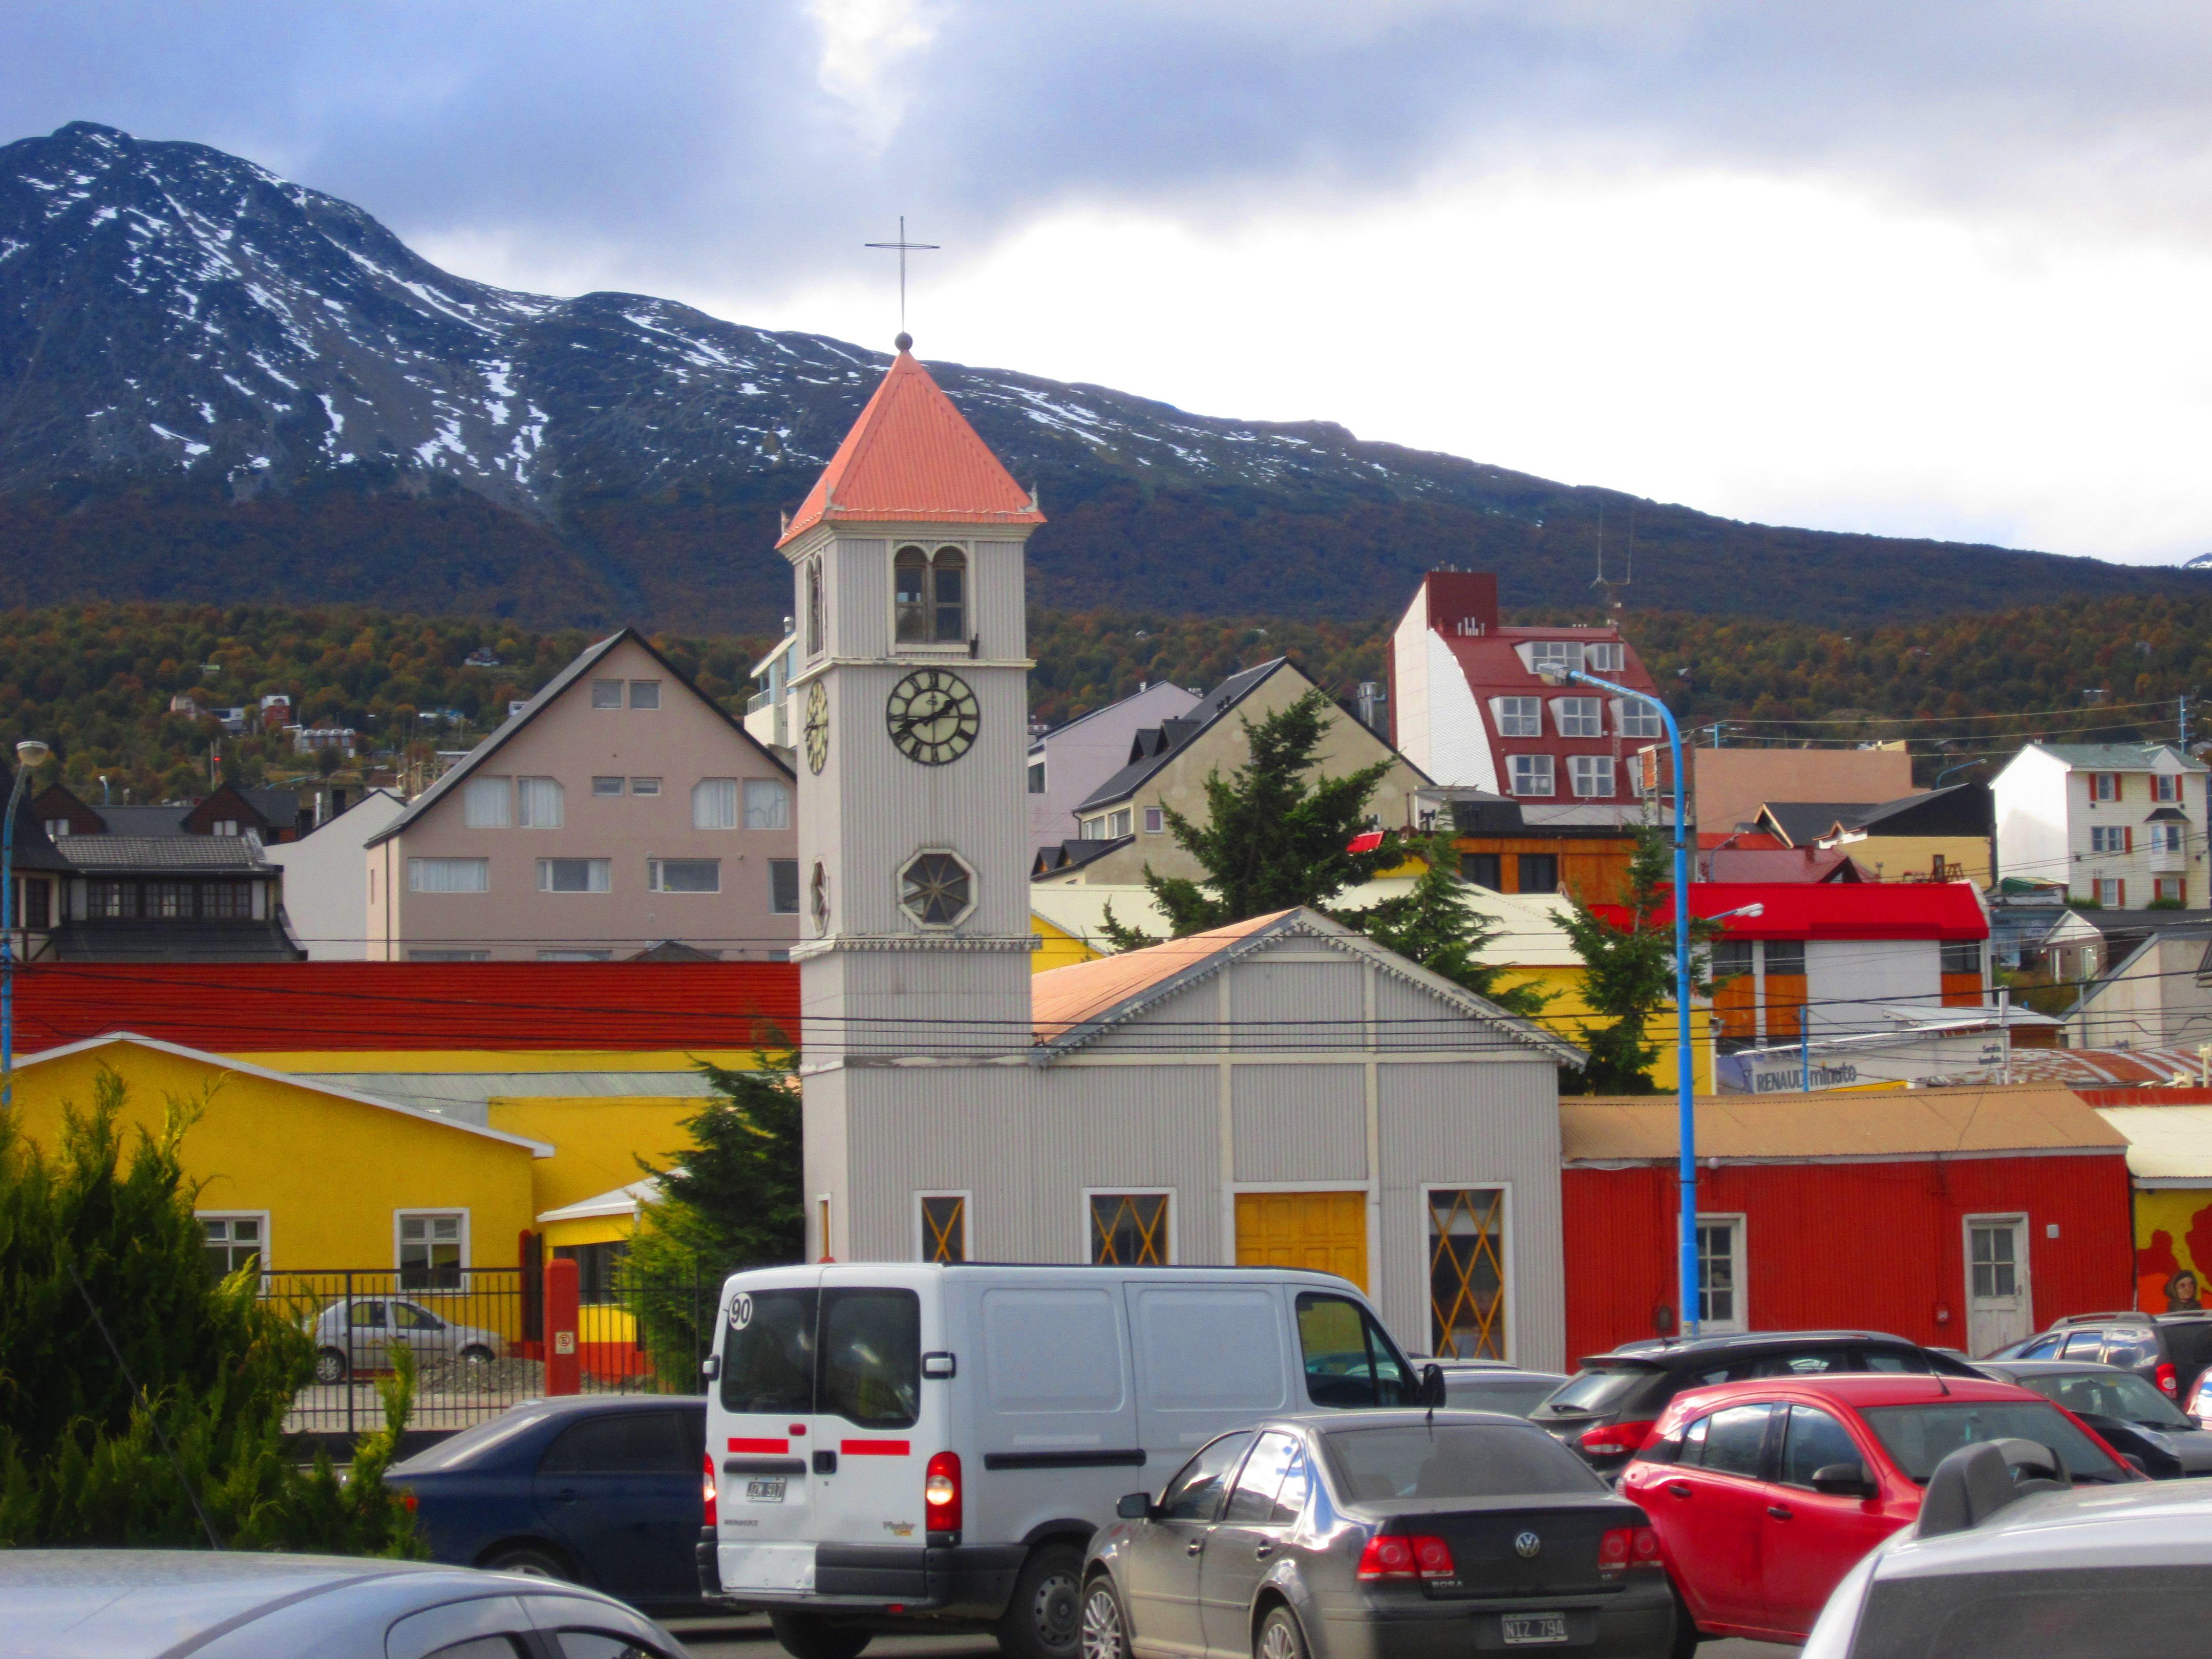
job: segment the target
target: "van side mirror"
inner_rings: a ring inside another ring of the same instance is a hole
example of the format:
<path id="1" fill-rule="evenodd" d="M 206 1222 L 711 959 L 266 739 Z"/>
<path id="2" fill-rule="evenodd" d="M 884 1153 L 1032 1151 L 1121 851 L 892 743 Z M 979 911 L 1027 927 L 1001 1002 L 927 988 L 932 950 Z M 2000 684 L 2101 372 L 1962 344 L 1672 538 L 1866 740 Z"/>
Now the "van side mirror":
<path id="1" fill-rule="evenodd" d="M 1840 1462 L 1821 1467 L 1813 1474 L 1811 1483 L 1814 1491 L 1832 1495 L 1871 1498 L 1879 1494 L 1871 1474 L 1863 1462 Z"/>
<path id="2" fill-rule="evenodd" d="M 1412 1403 L 1434 1410 L 1448 1405 L 1448 1393 L 1443 1369 L 1437 1364 L 1430 1363 L 1423 1366 L 1420 1374 L 1418 1398 Z"/>
<path id="3" fill-rule="evenodd" d="M 710 1382 L 719 1378 L 720 1369 L 720 1356 L 717 1353 L 709 1353 L 700 1363 L 700 1370 L 702 1379 Z"/>
<path id="4" fill-rule="evenodd" d="M 1126 1520 L 1144 1520 L 1152 1517 L 1152 1506 L 1149 1493 L 1139 1492 L 1123 1495 L 1117 1502 L 1115 1512 L 1119 1518 Z"/>

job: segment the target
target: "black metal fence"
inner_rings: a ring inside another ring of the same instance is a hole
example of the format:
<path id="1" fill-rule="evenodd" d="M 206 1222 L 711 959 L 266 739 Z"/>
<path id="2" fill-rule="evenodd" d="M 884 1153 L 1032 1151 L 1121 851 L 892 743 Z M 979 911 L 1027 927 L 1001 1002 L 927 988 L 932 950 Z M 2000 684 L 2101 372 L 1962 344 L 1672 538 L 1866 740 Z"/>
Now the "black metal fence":
<path id="1" fill-rule="evenodd" d="M 276 1270 L 264 1275 L 260 1298 L 309 1334 L 316 1352 L 313 1380 L 295 1397 L 285 1431 L 323 1437 L 355 1436 L 382 1426 L 384 1409 L 377 1382 L 392 1373 L 393 1349 L 407 1347 L 416 1362 L 417 1382 L 410 1428 L 436 1434 L 465 1428 L 546 1392 L 543 1273 L 517 1267 L 419 1272 L 374 1269 Z M 705 1345 L 711 1340 L 720 1281 L 698 1277 L 676 1282 L 618 1282 L 579 1308 L 577 1338 L 582 1392 L 696 1392 Z"/>

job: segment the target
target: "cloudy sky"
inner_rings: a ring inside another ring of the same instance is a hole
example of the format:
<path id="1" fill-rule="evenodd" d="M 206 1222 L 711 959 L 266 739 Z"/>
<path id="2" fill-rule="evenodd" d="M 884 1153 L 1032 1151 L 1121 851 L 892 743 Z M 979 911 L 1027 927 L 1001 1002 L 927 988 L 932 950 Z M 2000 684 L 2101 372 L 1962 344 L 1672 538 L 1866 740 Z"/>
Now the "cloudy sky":
<path id="1" fill-rule="evenodd" d="M 945 251 L 916 256 L 909 317 L 923 355 L 1109 384 L 1217 415 L 1336 421 L 1372 436 L 1766 521 L 1977 539 L 2145 562 L 2211 550 L 2212 8 L 2172 0 L 462 0 L 317 1 L 16 0 L 0 14 L 0 140 L 85 118 L 228 149 L 368 208 L 431 258 L 464 274 L 544 292 L 612 288 L 670 295 L 730 319 L 886 344 L 897 323 L 890 257 L 861 248 L 896 226 Z"/>

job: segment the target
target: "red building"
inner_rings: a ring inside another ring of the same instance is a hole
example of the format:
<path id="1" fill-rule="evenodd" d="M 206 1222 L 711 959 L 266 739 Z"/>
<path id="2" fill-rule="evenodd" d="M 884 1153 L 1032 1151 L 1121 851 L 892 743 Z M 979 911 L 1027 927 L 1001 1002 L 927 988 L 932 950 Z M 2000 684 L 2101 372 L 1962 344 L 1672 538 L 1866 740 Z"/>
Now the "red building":
<path id="1" fill-rule="evenodd" d="M 1981 1355 L 2071 1313 L 2129 1308 L 2134 1293 L 2134 1245 L 2126 1140 L 2069 1089 L 2036 1085 L 1705 1097 L 1698 1106 L 1699 1242 L 1707 1329 L 1872 1328 Z M 1657 1097 L 1561 1101 L 1567 1352 L 1570 1359 L 1674 1330 L 1678 1224 L 1676 1103 Z"/>

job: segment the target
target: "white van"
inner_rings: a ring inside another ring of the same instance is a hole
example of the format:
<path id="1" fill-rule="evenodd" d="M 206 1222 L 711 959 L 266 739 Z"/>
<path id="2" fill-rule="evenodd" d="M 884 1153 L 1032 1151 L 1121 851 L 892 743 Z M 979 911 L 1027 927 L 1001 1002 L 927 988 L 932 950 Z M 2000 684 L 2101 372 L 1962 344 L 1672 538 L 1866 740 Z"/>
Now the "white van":
<path id="1" fill-rule="evenodd" d="M 1442 1402 L 1442 1374 L 1416 1373 L 1362 1295 L 1328 1273 L 1269 1268 L 1148 1268 L 854 1263 L 763 1269 L 734 1274 L 724 1285 L 708 1383 L 708 1470 L 712 1501 L 698 1555 L 704 1594 L 770 1612 L 778 1639 L 798 1659 L 853 1659 L 876 1632 L 916 1621 L 938 1629 L 992 1627 L 1012 1659 L 1072 1659 L 1079 1648 L 1079 1577 L 1086 1542 L 1126 1492 L 1159 1489 L 1198 1447 L 1218 1433 L 1264 1416 L 1310 1407 Z"/>

